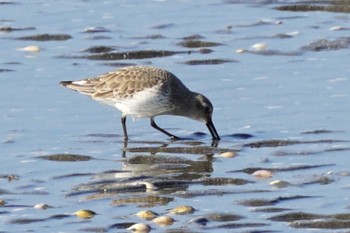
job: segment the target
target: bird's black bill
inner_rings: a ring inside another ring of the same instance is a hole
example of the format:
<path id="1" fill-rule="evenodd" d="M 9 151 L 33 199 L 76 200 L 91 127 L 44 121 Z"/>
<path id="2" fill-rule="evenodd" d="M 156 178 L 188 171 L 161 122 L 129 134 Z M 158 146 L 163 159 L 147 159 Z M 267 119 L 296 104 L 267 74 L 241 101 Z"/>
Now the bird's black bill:
<path id="1" fill-rule="evenodd" d="M 218 134 L 212 121 L 213 120 L 209 120 L 206 124 L 206 125 L 210 132 L 212 136 L 212 139 L 215 140 L 220 140 L 220 138 Z"/>

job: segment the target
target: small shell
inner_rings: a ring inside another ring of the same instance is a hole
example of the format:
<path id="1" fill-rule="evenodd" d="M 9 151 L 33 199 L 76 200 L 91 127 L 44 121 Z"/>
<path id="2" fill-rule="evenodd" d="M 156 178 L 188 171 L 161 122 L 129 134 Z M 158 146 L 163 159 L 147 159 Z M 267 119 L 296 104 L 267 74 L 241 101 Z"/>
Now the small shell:
<path id="1" fill-rule="evenodd" d="M 149 182 L 137 182 L 135 183 L 145 185 L 147 190 L 156 190 L 159 188 L 157 187 L 153 184 Z"/>
<path id="2" fill-rule="evenodd" d="M 239 48 L 238 50 L 237 48 L 235 52 L 239 54 L 241 54 L 247 51 L 246 49 Z"/>
<path id="3" fill-rule="evenodd" d="M 220 154 L 221 157 L 230 158 L 235 157 L 237 154 L 233 151 L 226 151 L 228 152 L 224 152 Z"/>
<path id="4" fill-rule="evenodd" d="M 253 45 L 250 47 L 256 50 L 256 51 L 260 51 L 266 49 L 267 48 L 267 44 L 265 43 L 257 43 Z"/>
<path id="5" fill-rule="evenodd" d="M 275 180 L 273 181 L 272 181 L 269 183 L 270 185 L 275 187 L 278 188 L 283 188 L 291 185 L 290 183 L 285 181 L 279 180 Z"/>
<path id="6" fill-rule="evenodd" d="M 175 214 L 189 214 L 194 212 L 195 210 L 192 206 L 182 205 L 183 206 L 179 206 L 174 208 L 170 210 L 170 213 Z"/>
<path id="7" fill-rule="evenodd" d="M 168 216 L 163 215 L 165 216 L 160 216 L 152 220 L 155 223 L 160 226 L 168 226 L 173 224 L 175 220 L 172 218 Z"/>
<path id="8" fill-rule="evenodd" d="M 136 223 L 138 224 L 134 224 L 128 228 L 126 229 L 134 232 L 144 233 L 148 233 L 151 229 L 152 228 L 148 225 L 143 223 Z"/>
<path id="9" fill-rule="evenodd" d="M 74 211 L 74 215 L 75 215 L 80 218 L 87 219 L 93 218 L 96 214 L 94 211 L 88 210 L 79 210 L 75 212 Z"/>
<path id="10" fill-rule="evenodd" d="M 89 33 L 105 32 L 109 32 L 109 30 L 103 27 L 98 26 L 96 27 L 88 27 L 84 29 L 84 32 Z"/>
<path id="11" fill-rule="evenodd" d="M 44 203 L 39 203 L 35 205 L 34 204 L 33 208 L 38 209 L 46 209 L 50 208 L 50 206 Z"/>
<path id="12" fill-rule="evenodd" d="M 252 175 L 257 177 L 260 178 L 269 178 L 273 176 L 273 173 L 271 171 L 265 170 L 259 170 L 255 171 Z"/>
<path id="13" fill-rule="evenodd" d="M 30 45 L 25 47 L 16 49 L 20 51 L 31 52 L 40 52 L 40 50 L 41 50 L 39 46 L 34 45 Z"/>
<path id="14" fill-rule="evenodd" d="M 343 30 L 344 28 L 340 26 L 335 26 L 333 27 L 332 27 L 328 30 L 332 31 Z"/>
<path id="15" fill-rule="evenodd" d="M 294 31 L 286 33 L 287 35 L 292 36 L 296 36 L 300 34 L 300 32 L 298 31 Z"/>
<path id="16" fill-rule="evenodd" d="M 148 210 L 143 210 L 139 211 L 137 214 L 136 212 L 136 216 L 137 216 L 143 219 L 147 220 L 151 220 L 157 217 L 158 215 L 158 214 L 152 211 Z"/>

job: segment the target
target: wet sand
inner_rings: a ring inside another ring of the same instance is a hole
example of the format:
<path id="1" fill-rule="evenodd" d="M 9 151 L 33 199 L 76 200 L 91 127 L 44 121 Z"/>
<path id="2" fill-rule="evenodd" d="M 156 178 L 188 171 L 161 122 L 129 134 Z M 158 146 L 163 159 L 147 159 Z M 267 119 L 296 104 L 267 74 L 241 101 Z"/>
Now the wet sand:
<path id="1" fill-rule="evenodd" d="M 179 1 L 109 2 L 33 1 L 27 2 L 8 1 L 0 3 L 0 48 L 1 109 L 0 208 L 0 232 L 125 232 L 143 226 L 143 232 L 219 232 L 228 231 L 251 232 L 304 232 L 309 229 L 324 232 L 347 232 L 350 226 L 348 197 L 349 157 L 349 80 L 348 57 L 350 41 L 348 34 L 350 19 L 345 6 L 321 4 L 248 3 L 240 1 L 183 2 Z M 158 125 L 187 140 L 172 141 L 152 128 L 146 119 L 128 119 L 129 140 L 126 145 L 123 141 L 119 112 L 60 87 L 58 83 L 63 80 L 75 80 L 98 75 L 116 68 L 131 65 L 150 65 L 167 69 L 179 77 L 188 87 L 209 97 L 215 107 L 213 120 L 222 140 L 215 144 L 202 124 L 180 117 L 159 117 Z"/>

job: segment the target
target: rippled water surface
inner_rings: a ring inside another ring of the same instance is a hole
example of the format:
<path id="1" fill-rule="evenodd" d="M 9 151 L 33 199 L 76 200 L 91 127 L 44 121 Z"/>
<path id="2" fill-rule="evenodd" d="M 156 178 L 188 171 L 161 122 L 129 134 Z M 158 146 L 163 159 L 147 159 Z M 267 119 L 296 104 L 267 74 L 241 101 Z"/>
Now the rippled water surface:
<path id="1" fill-rule="evenodd" d="M 348 232 L 350 227 L 349 181 L 350 119 L 349 49 L 350 43 L 349 29 L 350 18 L 345 8 L 330 4 L 326 8 L 304 7 L 302 11 L 280 11 L 275 8 L 295 4 L 290 1 L 186 1 L 0 1 L 0 78 L 1 82 L 0 123 L 0 232 L 128 232 L 127 228 L 136 223 L 147 223 L 153 232 L 304 232 L 315 228 L 319 232 Z M 192 90 L 205 94 L 215 106 L 213 120 L 222 140 L 218 143 L 213 143 L 205 125 L 185 118 L 167 116 L 157 117 L 157 123 L 174 134 L 189 139 L 173 142 L 149 125 L 149 119 L 127 119 L 130 140 L 127 145 L 123 143 L 119 112 L 59 86 L 60 81 L 91 77 L 121 67 L 131 65 L 151 65 L 166 69 L 174 73 Z M 136 215 L 141 209 L 172 217 L 176 221 L 160 224 Z M 182 205 L 191 206 L 194 210 L 179 214 L 171 210 Z M 93 211 L 81 216 L 79 210 Z"/>

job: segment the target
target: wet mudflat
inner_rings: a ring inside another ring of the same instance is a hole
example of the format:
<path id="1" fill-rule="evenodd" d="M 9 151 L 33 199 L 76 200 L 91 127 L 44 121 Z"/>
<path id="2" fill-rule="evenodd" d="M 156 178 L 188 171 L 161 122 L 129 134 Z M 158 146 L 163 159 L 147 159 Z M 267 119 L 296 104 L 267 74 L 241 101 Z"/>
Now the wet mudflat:
<path id="1" fill-rule="evenodd" d="M 0 68 L 1 90 L 0 221 L 0 232 L 278 232 L 314 230 L 318 232 L 348 232 L 350 227 L 349 192 L 350 115 L 349 52 L 350 45 L 348 8 L 342 1 L 319 4 L 276 1 L 272 4 L 240 1 L 135 1 L 75 1 L 2 1 L 0 5 Z M 185 140 L 172 141 L 149 126 L 149 120 L 127 118 L 130 140 L 123 143 L 119 112 L 59 86 L 59 81 L 86 78 L 128 65 L 151 65 L 169 70 L 179 77 L 188 87 L 209 97 L 215 107 L 213 120 L 222 140 L 213 143 L 204 125 L 181 117 L 158 117 L 157 124 Z"/>

